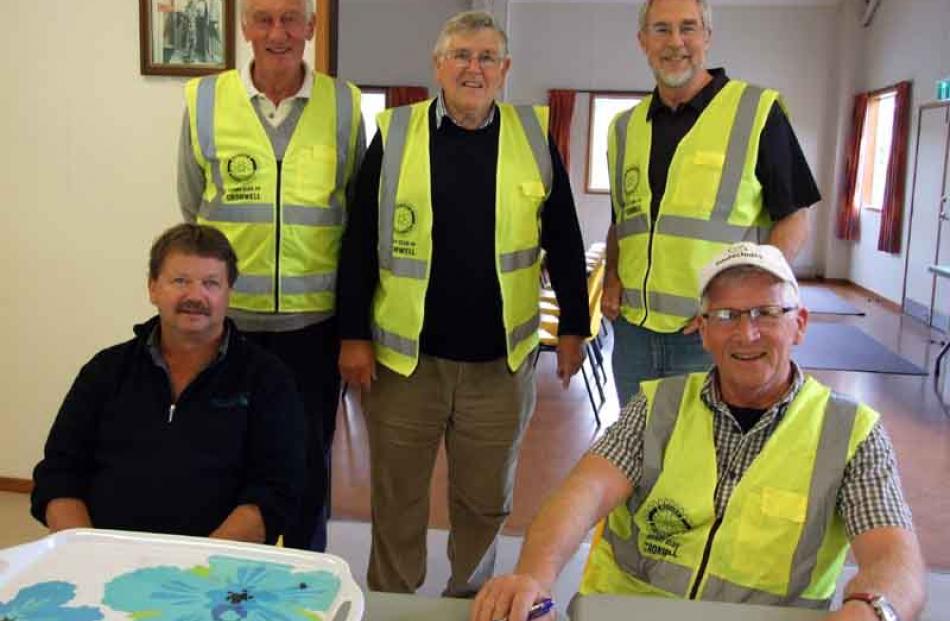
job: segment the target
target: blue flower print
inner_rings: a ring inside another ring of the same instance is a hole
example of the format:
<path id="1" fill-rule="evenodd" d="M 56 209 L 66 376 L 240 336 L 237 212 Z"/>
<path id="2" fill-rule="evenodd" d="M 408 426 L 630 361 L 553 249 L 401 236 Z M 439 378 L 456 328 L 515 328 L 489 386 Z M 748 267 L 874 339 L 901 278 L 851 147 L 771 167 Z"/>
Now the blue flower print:
<path id="1" fill-rule="evenodd" d="M 166 566 L 139 569 L 117 577 L 106 585 L 103 603 L 115 610 L 129 613 L 132 618 L 153 621 L 312 621 L 323 618 L 316 612 L 327 612 L 335 600 L 341 585 L 339 577 L 325 570 L 296 572 L 289 565 L 212 555 L 208 566 L 185 569 Z"/>
<path id="2" fill-rule="evenodd" d="M 72 608 L 63 606 L 74 598 L 76 589 L 75 585 L 62 581 L 49 581 L 35 584 L 20 590 L 13 599 L 5 603 L 0 601 L 0 621 L 95 621 L 104 617 L 98 608 L 85 606 Z"/>

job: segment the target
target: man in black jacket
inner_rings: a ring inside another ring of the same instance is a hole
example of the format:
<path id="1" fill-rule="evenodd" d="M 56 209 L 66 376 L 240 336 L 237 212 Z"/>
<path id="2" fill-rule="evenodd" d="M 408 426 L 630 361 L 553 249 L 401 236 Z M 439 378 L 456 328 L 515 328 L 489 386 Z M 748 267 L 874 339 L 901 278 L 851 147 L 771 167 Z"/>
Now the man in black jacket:
<path id="1" fill-rule="evenodd" d="M 158 308 L 158 316 L 134 328 L 136 338 L 101 351 L 82 369 L 62 405 L 46 443 L 44 459 L 35 468 L 31 513 L 53 531 L 77 527 L 109 528 L 203 536 L 257 542 L 274 542 L 296 506 L 303 476 L 303 412 L 291 375 L 278 359 L 246 340 L 224 315 L 237 273 L 236 257 L 226 238 L 213 227 L 182 223 L 166 231 L 151 247 L 148 284 L 150 301 Z"/>

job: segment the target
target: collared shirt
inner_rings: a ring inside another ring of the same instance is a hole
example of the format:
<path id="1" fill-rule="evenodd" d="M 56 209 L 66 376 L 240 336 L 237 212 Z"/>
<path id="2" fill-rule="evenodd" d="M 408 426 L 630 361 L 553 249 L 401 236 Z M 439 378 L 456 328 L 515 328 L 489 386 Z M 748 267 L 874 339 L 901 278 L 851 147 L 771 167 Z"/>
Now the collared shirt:
<path id="1" fill-rule="evenodd" d="M 858 448 L 845 468 L 836 501 L 837 510 L 844 522 L 848 537 L 852 538 L 870 529 L 891 526 L 912 529 L 911 511 L 904 500 L 892 444 L 879 421 Z M 798 366 L 793 363 L 794 380 L 783 398 L 765 412 L 746 434 L 732 415 L 728 406 L 721 398 L 714 370 L 708 373 L 700 397 L 713 414 L 714 438 L 718 477 L 714 498 L 717 517 L 722 517 L 732 493 L 745 472 L 754 461 L 784 416 L 790 404 L 799 393 L 805 378 Z M 590 448 L 589 453 L 601 456 L 619 468 L 635 487 L 642 477 L 643 435 L 646 425 L 648 409 L 646 396 L 641 391 L 622 411 L 619 420 Z"/>
<path id="2" fill-rule="evenodd" d="M 157 321 L 154 327 L 147 336 L 146 345 L 153 362 L 168 373 L 171 373 L 168 365 L 161 351 L 160 334 L 161 324 Z M 222 359 L 226 356 L 229 344 L 231 330 L 227 321 L 225 321 L 221 340 L 218 346 L 217 352 L 213 360 L 209 361 L 208 366 Z"/>
<path id="3" fill-rule="evenodd" d="M 435 117 L 435 125 L 436 129 L 440 129 L 443 121 L 446 117 L 454 124 L 461 127 L 451 115 L 448 111 L 444 101 L 444 93 L 440 90 L 439 94 L 436 100 Z M 495 117 L 497 107 L 493 101 L 489 113 L 482 123 L 476 129 L 483 129 L 491 125 Z"/>
<path id="4" fill-rule="evenodd" d="M 295 94 L 285 98 L 276 105 L 262 92 L 253 84 L 252 73 L 253 58 L 244 65 L 240 72 L 240 77 L 252 103 L 258 111 L 261 117 L 267 121 L 272 127 L 278 127 L 293 110 L 296 100 L 303 100 L 304 104 L 310 98 L 314 83 L 313 70 L 307 62 L 303 60 L 304 79 L 300 88 Z"/>

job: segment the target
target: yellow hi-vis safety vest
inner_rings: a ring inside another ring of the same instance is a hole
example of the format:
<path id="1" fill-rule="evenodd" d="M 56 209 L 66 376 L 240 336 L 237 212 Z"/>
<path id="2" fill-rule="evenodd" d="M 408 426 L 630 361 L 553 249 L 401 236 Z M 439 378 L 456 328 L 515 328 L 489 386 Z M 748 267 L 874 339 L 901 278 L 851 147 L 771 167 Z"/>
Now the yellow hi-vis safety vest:
<path id="1" fill-rule="evenodd" d="M 628 322 L 658 332 L 678 332 L 698 311 L 698 272 L 728 245 L 740 241 L 765 241 L 771 221 L 762 203 L 762 188 L 755 174 L 761 132 L 774 102 L 781 101 L 778 93 L 731 79 L 709 104 L 677 148 L 670 164 L 666 189 L 660 203 L 656 221 L 651 221 L 651 187 L 648 179 L 653 125 L 647 118 L 652 94 L 631 109 L 616 116 L 610 126 L 608 140 L 608 166 L 619 251 L 618 273 L 623 286 L 621 312 Z"/>
<path id="2" fill-rule="evenodd" d="M 373 304 L 373 340 L 377 360 L 399 374 L 409 376 L 417 365 L 432 251 L 432 208 L 428 113 L 431 100 L 384 111 L 377 118 L 384 146 L 379 188 L 378 244 L 380 277 Z M 546 107 L 519 106 L 497 103 L 500 125 L 495 201 L 495 234 L 496 272 L 500 283 L 508 365 L 514 371 L 538 344 L 540 256 L 540 211 L 550 192 L 553 169 L 547 142 L 548 112 Z"/>
<path id="3" fill-rule="evenodd" d="M 231 308 L 249 311 L 290 313 L 309 312 L 332 314 L 335 308 L 335 286 L 340 242 L 346 210 L 345 187 L 354 173 L 356 144 L 360 115 L 360 92 L 352 85 L 316 72 L 311 96 L 302 112 L 281 162 L 277 161 L 267 133 L 257 115 L 237 71 L 232 70 L 190 81 L 185 88 L 194 155 L 205 174 L 205 188 L 197 222 L 214 226 L 226 235 L 237 254 L 239 275 L 231 297 Z"/>
<path id="4" fill-rule="evenodd" d="M 700 396 L 706 374 L 702 373 L 642 383 L 642 388 L 648 399 L 648 418 L 644 432 L 643 476 L 630 498 L 609 513 L 602 535 L 592 549 L 579 592 L 584 593 L 638 594 L 755 604 L 828 609 L 849 546 L 843 522 L 836 510 L 837 492 L 846 466 L 879 418 L 878 413 L 837 394 L 808 377 L 762 450 L 735 486 L 720 522 L 715 516 L 714 493 L 718 479 L 734 475 L 718 472 L 713 433 L 713 415 Z"/>

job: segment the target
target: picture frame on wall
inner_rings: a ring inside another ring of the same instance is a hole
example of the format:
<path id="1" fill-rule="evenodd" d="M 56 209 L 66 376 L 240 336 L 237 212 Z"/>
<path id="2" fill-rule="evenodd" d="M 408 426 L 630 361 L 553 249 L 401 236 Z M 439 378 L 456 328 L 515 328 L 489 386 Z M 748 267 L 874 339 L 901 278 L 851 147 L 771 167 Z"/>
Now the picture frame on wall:
<path id="1" fill-rule="evenodd" d="M 139 0 L 141 75 L 189 76 L 200 76 L 235 67 L 235 0 Z"/>

